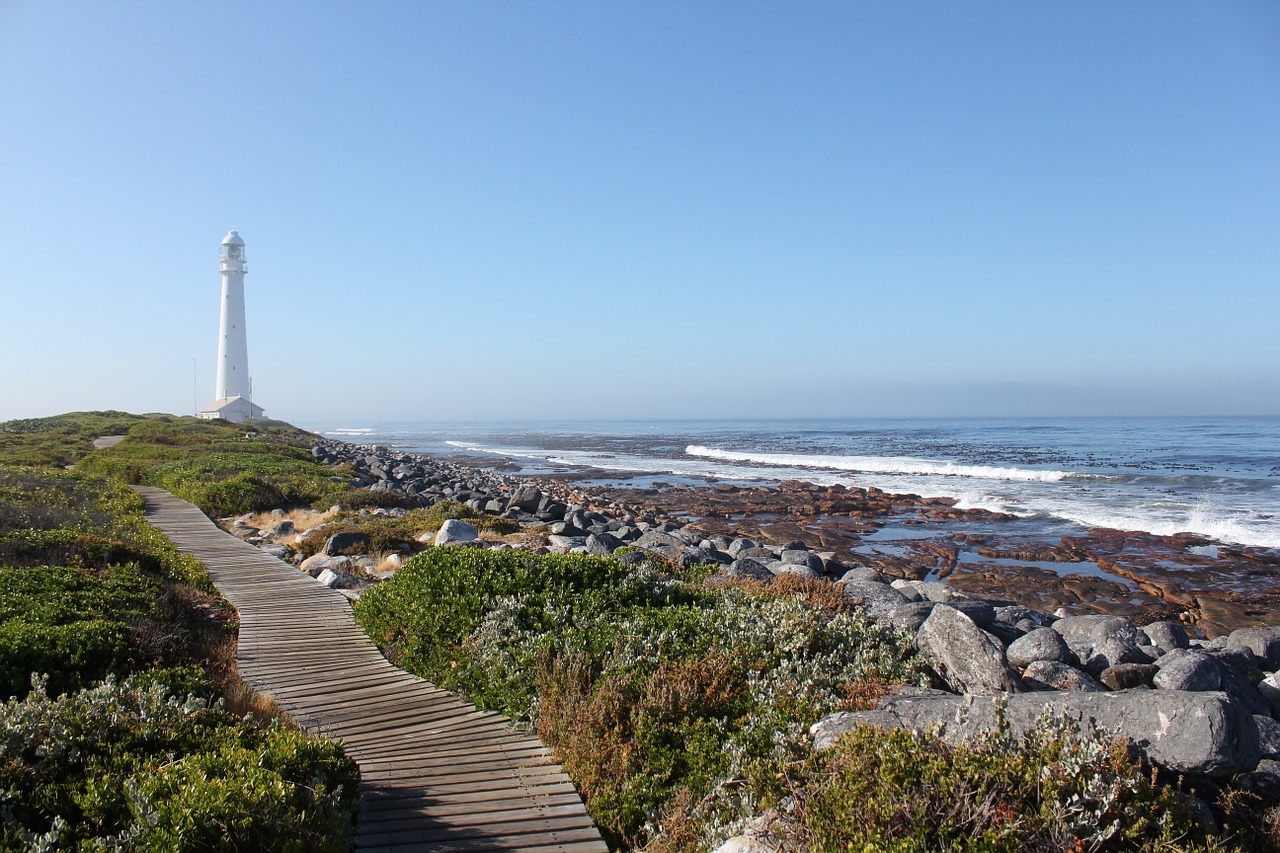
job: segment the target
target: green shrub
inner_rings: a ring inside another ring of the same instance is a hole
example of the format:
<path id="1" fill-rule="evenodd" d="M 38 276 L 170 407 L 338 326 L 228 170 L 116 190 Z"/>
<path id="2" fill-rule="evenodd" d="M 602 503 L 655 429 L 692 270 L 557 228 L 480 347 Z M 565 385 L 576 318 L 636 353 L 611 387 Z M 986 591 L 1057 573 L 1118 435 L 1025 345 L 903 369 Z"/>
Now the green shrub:
<path id="1" fill-rule="evenodd" d="M 130 680 L 51 698 L 39 684 L 26 698 L 0 704 L 0 849 L 27 848 L 37 838 L 52 833 L 59 848 L 73 849 L 93 838 L 113 849 L 155 850 L 343 850 L 350 838 L 350 814 L 358 783 L 358 770 L 335 745 L 277 725 L 259 727 L 195 699 L 169 695 L 162 685 L 143 687 Z"/>
<path id="2" fill-rule="evenodd" d="M 657 818 L 683 799 L 699 803 L 696 819 L 710 836 L 777 792 L 781 766 L 796 759 L 809 724 L 847 702 L 847 686 L 867 680 L 921 682 L 909 640 L 856 614 L 827 614 L 793 598 L 763 598 L 732 591 L 723 595 L 610 558 L 439 547 L 414 558 L 391 580 L 367 592 L 356 606 L 356 618 L 380 646 L 409 669 L 468 695 L 480 705 L 533 721 L 581 791 L 592 816 L 614 845 L 633 846 L 662 838 Z"/>
<path id="3" fill-rule="evenodd" d="M 841 737 L 836 747 L 790 769 L 797 801 L 791 824 L 793 840 L 814 850 L 950 851 L 1055 851 L 1200 850 L 1207 840 L 1171 789 L 1154 785 L 1150 773 L 1131 758 L 1124 744 L 1089 733 L 1081 735 L 1073 724 L 1047 717 L 1033 732 L 1017 742 L 1000 733 L 973 745 L 950 746 L 931 734 L 860 727 Z"/>

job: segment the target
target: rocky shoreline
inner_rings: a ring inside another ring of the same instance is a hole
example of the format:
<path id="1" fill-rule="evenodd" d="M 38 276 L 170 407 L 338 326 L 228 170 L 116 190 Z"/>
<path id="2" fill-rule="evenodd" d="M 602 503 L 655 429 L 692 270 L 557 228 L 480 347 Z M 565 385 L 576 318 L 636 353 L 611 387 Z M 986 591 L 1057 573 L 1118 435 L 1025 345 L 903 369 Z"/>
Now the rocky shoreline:
<path id="1" fill-rule="evenodd" d="M 615 554 L 636 563 L 652 558 L 678 565 L 716 565 L 711 581 L 736 578 L 768 583 L 787 574 L 838 584 L 842 598 L 874 617 L 909 633 L 945 690 L 911 691 L 886 697 L 876 711 L 837 714 L 815 725 L 811 734 L 818 749 L 855 724 L 913 728 L 940 727 L 945 737 L 962 740 L 1005 724 L 1022 731 L 1051 711 L 1124 737 L 1155 764 L 1213 786 L 1228 783 L 1277 799 L 1280 789 L 1280 627 L 1234 624 L 1253 611 L 1271 616 L 1279 555 L 1268 549 L 1228 549 L 1194 536 L 1164 537 L 1102 530 L 1056 543 L 1028 542 L 990 532 L 948 534 L 948 545 L 932 532 L 971 524 L 988 532 L 1013 519 L 981 510 L 958 510 L 950 500 L 790 482 L 775 488 L 719 485 L 646 490 L 592 489 L 550 478 L 520 478 L 460 462 L 396 452 L 382 447 L 326 442 L 312 448 L 315 459 L 350 472 L 353 485 L 394 494 L 406 504 L 425 506 L 448 500 L 507 518 L 533 533 L 518 544 L 484 541 L 470 523 L 449 520 L 432 539 L 429 546 L 522 547 L 541 552 Z M 343 552 L 360 549 L 336 534 L 300 567 L 356 598 L 376 560 Z M 907 530 L 906 548 L 870 558 L 861 543 L 889 528 Z M 1055 574 L 1042 566 L 1087 561 L 1106 567 L 1117 581 L 1093 574 Z M 995 572 L 961 558 L 962 547 L 1002 564 L 1024 560 L 1026 572 Z M 232 531 L 250 541 L 265 542 L 265 532 L 238 524 Z M 1200 589 L 1233 570 L 1239 574 L 1223 589 Z M 404 509 L 376 509 L 363 512 L 395 515 Z M 288 557 L 283 545 L 264 545 Z M 321 527 L 301 536 L 326 535 Z"/>

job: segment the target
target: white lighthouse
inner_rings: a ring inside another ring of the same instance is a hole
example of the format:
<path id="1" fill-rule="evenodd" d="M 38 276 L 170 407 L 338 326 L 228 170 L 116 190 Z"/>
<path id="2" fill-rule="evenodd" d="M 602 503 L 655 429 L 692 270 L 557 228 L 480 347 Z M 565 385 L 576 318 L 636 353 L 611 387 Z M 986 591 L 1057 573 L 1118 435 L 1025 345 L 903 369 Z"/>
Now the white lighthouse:
<path id="1" fill-rule="evenodd" d="M 217 365 L 215 387 L 215 401 L 201 410 L 198 416 L 208 419 L 221 418 L 233 422 L 262 417 L 265 410 L 251 402 L 251 382 L 248 369 L 246 318 L 244 294 L 244 277 L 247 271 L 244 240 L 232 229 L 221 241 L 220 267 L 222 282 Z"/>

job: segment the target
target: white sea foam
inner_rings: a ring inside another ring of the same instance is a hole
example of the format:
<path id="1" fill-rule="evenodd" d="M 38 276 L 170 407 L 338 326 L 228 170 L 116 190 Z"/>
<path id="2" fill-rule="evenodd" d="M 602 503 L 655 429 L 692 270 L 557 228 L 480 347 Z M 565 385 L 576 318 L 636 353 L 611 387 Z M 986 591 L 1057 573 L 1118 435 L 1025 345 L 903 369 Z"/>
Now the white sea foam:
<path id="1" fill-rule="evenodd" d="M 355 437 L 361 437 L 369 435 L 376 431 L 371 428 L 337 428 L 324 433 L 328 435 Z"/>
<path id="2" fill-rule="evenodd" d="M 1044 482 L 1058 482 L 1071 478 L 1089 479 L 1101 476 L 1066 471 L 966 464 L 936 461 L 909 457 L 893 457 L 791 454 L 785 453 L 748 453 L 723 450 L 696 445 L 688 445 L 685 452 L 690 455 L 735 462 L 749 462 L 763 465 L 826 469 L 869 473 L 967 477 L 974 478 Z"/>

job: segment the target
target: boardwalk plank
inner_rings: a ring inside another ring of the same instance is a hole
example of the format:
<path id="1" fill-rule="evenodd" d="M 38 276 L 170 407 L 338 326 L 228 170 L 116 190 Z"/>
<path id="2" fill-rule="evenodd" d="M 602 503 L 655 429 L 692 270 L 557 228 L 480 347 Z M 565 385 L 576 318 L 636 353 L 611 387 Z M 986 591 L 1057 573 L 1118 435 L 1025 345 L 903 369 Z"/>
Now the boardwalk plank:
<path id="1" fill-rule="evenodd" d="M 363 803 L 357 818 L 357 848 L 363 851 L 423 851 L 427 853 L 607 853 L 607 848 L 584 809 L 575 788 L 535 736 L 516 731 L 504 717 L 480 710 L 450 693 L 390 665 L 354 623 L 348 600 L 305 574 L 218 529 L 198 509 L 160 489 L 137 487 L 145 499 L 148 518 L 182 550 L 203 562 L 220 590 L 238 609 L 240 626 L 237 666 L 242 677 L 311 731 L 341 738 L 349 753 L 361 766 Z"/>

